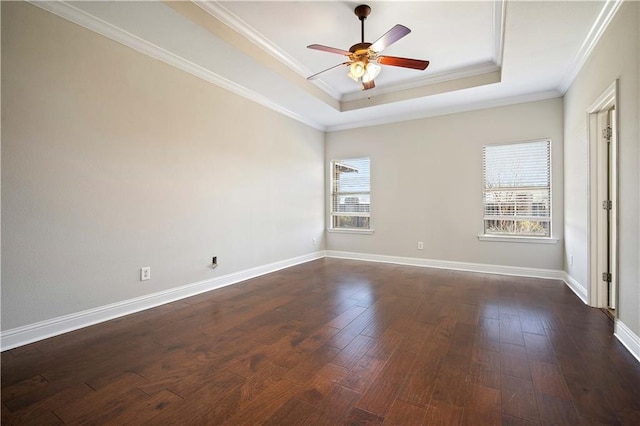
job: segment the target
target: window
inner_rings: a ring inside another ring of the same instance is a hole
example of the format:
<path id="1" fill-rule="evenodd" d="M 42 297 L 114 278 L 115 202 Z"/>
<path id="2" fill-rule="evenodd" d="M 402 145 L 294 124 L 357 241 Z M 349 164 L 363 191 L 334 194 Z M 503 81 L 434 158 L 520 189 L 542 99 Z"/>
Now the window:
<path id="1" fill-rule="evenodd" d="M 345 229 L 370 230 L 370 157 L 331 161 L 331 193 L 330 197 L 331 213 L 330 229 Z"/>
<path id="2" fill-rule="evenodd" d="M 484 235 L 492 235 L 543 237 L 550 237 L 551 209 L 550 170 L 550 140 L 535 141 L 497 145 L 488 145 L 483 147 L 484 201 Z"/>

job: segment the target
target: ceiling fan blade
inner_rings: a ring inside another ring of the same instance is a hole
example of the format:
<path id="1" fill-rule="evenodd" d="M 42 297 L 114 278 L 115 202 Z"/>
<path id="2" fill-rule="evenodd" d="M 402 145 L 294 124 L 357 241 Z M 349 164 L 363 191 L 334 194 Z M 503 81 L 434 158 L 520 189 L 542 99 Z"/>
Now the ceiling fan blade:
<path id="1" fill-rule="evenodd" d="M 348 65 L 351 63 L 349 62 L 345 62 L 336 65 L 329 68 L 307 77 L 307 80 L 312 80 L 316 78 L 319 75 L 325 72 L 344 65 Z"/>
<path id="2" fill-rule="evenodd" d="M 380 52 L 385 49 L 411 32 L 409 28 L 399 24 L 397 24 L 372 44 L 369 48 L 375 52 Z"/>
<path id="3" fill-rule="evenodd" d="M 326 52 L 339 54 L 347 56 L 351 56 L 351 52 L 340 49 L 322 45 L 316 44 L 311 44 L 313 45 L 308 45 L 307 48 Z"/>
<path id="4" fill-rule="evenodd" d="M 372 89 L 375 87 L 375 83 L 374 80 L 370 80 L 369 82 L 362 82 L 363 90 L 367 90 Z"/>
<path id="5" fill-rule="evenodd" d="M 381 64 L 386 65 L 423 70 L 427 68 L 429 64 L 429 61 L 415 59 L 405 58 L 390 56 L 378 56 L 377 62 Z"/>

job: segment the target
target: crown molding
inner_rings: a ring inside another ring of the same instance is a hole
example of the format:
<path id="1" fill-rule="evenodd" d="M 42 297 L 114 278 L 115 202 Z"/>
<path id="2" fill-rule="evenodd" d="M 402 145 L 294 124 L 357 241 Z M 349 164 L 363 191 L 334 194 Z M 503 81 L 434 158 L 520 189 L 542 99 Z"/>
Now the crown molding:
<path id="1" fill-rule="evenodd" d="M 482 75 L 502 70 L 495 63 L 490 62 L 472 65 L 467 67 L 449 70 L 419 78 L 408 82 L 402 82 L 385 86 L 380 88 L 376 87 L 375 96 L 379 96 L 404 90 L 411 90 L 423 87 L 442 83 Z M 345 104 L 352 101 L 371 98 L 372 95 L 364 91 L 358 91 L 343 95 L 340 105 L 344 108 Z"/>
<path id="2" fill-rule="evenodd" d="M 604 4 L 599 14 L 577 53 L 570 66 L 570 70 L 563 79 L 560 84 L 559 89 L 563 94 L 567 91 L 584 65 L 615 15 L 619 9 L 624 0 L 607 0 Z"/>
<path id="3" fill-rule="evenodd" d="M 498 99 L 484 100 L 447 107 L 439 108 L 427 111 L 423 111 L 412 114 L 402 113 L 398 115 L 392 115 L 388 116 L 383 119 L 379 118 L 371 120 L 367 120 L 332 126 L 327 126 L 325 132 L 331 132 L 382 125 L 424 119 L 446 115 L 480 110 L 512 105 L 523 103 L 539 101 L 561 97 L 561 93 L 555 90 L 540 92 Z"/>
<path id="4" fill-rule="evenodd" d="M 280 106 L 263 96 L 184 58 L 166 50 L 135 35 L 88 13 L 64 1 L 36 0 L 26 0 L 31 4 L 92 31 L 131 48 L 141 53 L 158 60 L 232 92 L 288 117 L 321 131 L 325 131 L 325 126 L 308 119 L 295 112 Z"/>
<path id="5" fill-rule="evenodd" d="M 301 76 L 305 78 L 314 73 L 308 68 L 281 49 L 278 46 L 218 2 L 216 1 L 210 1 L 192 0 L 196 5 L 259 47 L 266 52 Z M 339 102 L 341 94 L 323 81 L 316 79 L 311 82 Z"/>

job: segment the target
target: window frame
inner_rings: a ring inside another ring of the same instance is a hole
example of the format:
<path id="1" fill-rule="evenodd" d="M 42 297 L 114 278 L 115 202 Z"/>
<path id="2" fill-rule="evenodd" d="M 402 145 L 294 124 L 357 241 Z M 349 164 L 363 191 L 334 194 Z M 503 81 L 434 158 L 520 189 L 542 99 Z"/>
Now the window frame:
<path id="1" fill-rule="evenodd" d="M 368 155 L 354 156 L 345 157 L 329 160 L 329 182 L 328 195 L 329 199 L 328 206 L 328 219 L 327 230 L 328 232 L 362 234 L 373 234 L 373 225 L 371 211 L 372 198 L 371 193 L 371 157 Z M 368 194 L 369 198 L 369 212 L 355 212 L 361 214 L 343 214 L 347 212 L 339 212 L 334 210 L 334 195 L 336 194 L 334 191 L 335 186 L 334 167 L 336 163 L 343 163 L 352 160 L 358 160 L 361 159 L 368 159 L 369 163 L 369 192 L 357 192 L 357 194 Z M 334 216 L 342 216 L 369 217 L 369 228 L 334 227 Z M 341 214 L 334 214 L 336 213 L 343 213 Z"/>
<path id="2" fill-rule="evenodd" d="M 554 205 L 553 200 L 553 142 L 551 138 L 541 138 L 528 140 L 503 142 L 503 143 L 486 144 L 482 146 L 482 164 L 481 195 L 482 199 L 481 206 L 481 227 L 482 231 L 478 236 L 479 241 L 496 241 L 526 243 L 556 244 L 559 240 L 553 236 L 553 209 Z M 486 176 L 485 171 L 486 167 L 485 160 L 485 151 L 487 147 L 498 146 L 515 145 L 544 142 L 548 143 L 548 168 L 549 184 L 548 188 L 549 196 L 548 235 L 544 235 L 513 233 L 487 233 L 486 224 L 487 219 L 485 215 L 486 211 L 485 197 L 486 187 Z"/>

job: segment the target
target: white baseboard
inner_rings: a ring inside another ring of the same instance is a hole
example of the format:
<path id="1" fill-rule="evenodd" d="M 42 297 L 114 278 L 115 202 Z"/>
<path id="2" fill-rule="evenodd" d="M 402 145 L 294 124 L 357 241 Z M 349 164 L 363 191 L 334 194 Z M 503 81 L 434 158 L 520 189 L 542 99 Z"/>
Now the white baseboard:
<path id="1" fill-rule="evenodd" d="M 588 299 L 587 289 L 583 286 L 576 280 L 567 273 L 563 271 L 563 280 L 567 285 L 585 304 L 589 305 Z"/>
<path id="2" fill-rule="evenodd" d="M 630 329 L 621 321 L 618 318 L 615 322 L 614 336 L 623 344 L 636 359 L 640 362 L 640 337 L 637 335 Z"/>
<path id="3" fill-rule="evenodd" d="M 326 257 L 367 261 L 424 267 L 483 273 L 551 279 L 563 280 L 564 271 L 533 268 L 516 267 L 474 263 L 415 258 L 359 253 L 335 251 L 327 250 Z"/>
<path id="4" fill-rule="evenodd" d="M 75 330 L 175 301 L 273 272 L 296 265 L 325 257 L 325 251 L 319 251 L 313 253 L 256 267 L 230 274 L 135 298 L 51 319 L 4 331 L 0 333 L 0 345 L 1 351 L 7 350 Z"/>
<path id="5" fill-rule="evenodd" d="M 319 251 L 313 253 L 265 265 L 155 293 L 44 321 L 0 332 L 0 347 L 3 351 L 113 319 L 175 301 L 240 282 L 299 264 L 326 257 L 398 264 L 403 265 L 505 275 L 562 280 L 583 302 L 587 303 L 586 289 L 564 271 L 449 261 L 336 251 Z M 637 336 L 622 323 L 616 326 L 616 336 L 637 358 L 640 351 L 640 344 Z"/>

